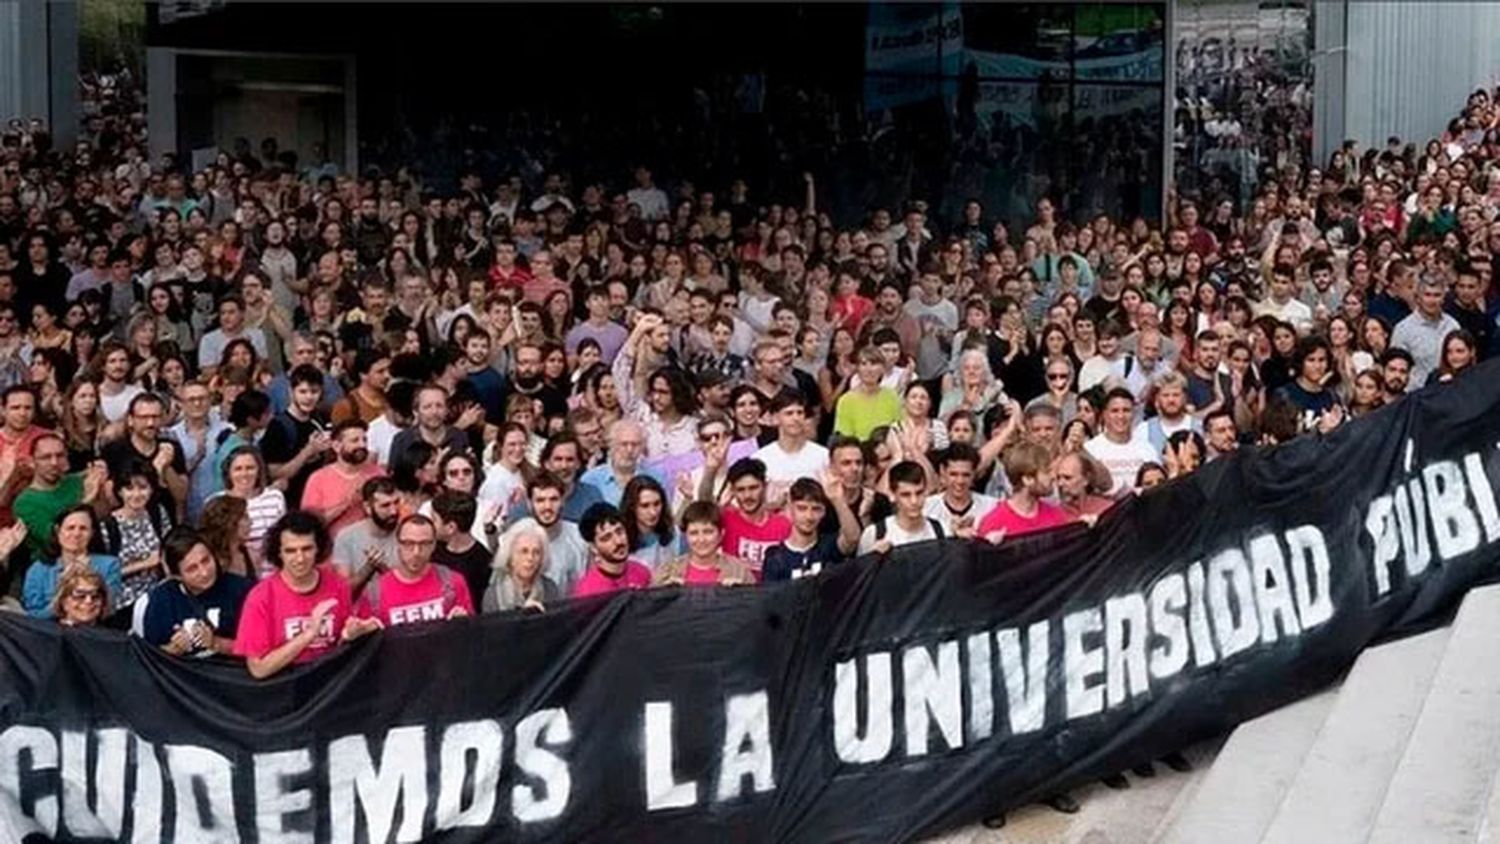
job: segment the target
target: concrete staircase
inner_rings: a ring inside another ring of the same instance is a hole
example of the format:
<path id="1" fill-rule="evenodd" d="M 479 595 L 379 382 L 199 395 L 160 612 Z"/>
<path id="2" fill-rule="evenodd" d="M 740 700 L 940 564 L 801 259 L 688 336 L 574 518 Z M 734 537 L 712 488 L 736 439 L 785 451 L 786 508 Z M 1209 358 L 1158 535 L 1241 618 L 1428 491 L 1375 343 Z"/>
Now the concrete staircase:
<path id="1" fill-rule="evenodd" d="M 1500 674 L 1500 589 L 1500 585 L 1470 592 L 1451 626 L 1365 651 L 1340 686 L 1243 724 L 1232 734 L 1191 798 L 1154 839 L 1165 844 L 1345 844 L 1444 844 L 1460 842 L 1500 843 Z"/>
<path id="2" fill-rule="evenodd" d="M 1000 831 L 972 825 L 932 840 L 931 844 L 1407 844 L 1500 844 L 1500 585 L 1471 591 L 1451 626 L 1365 650 L 1340 684 L 1239 726 L 1224 740 L 1205 742 L 1186 751 L 1198 769 L 1184 776 L 1158 766 L 1159 776 L 1147 781 L 1130 775 L 1134 788 L 1115 793 L 1095 783 L 1073 792 L 1083 809 L 1070 817 L 1036 805 L 1015 810 Z"/>

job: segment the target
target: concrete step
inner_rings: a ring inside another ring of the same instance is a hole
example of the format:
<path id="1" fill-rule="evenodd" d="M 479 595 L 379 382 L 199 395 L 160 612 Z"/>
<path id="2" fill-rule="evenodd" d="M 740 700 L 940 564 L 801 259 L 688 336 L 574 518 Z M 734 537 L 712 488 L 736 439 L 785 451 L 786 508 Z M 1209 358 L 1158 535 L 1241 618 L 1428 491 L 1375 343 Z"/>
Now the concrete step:
<path id="1" fill-rule="evenodd" d="M 1368 839 L 1371 844 L 1475 842 L 1485 827 L 1500 762 L 1500 671 L 1496 670 L 1495 656 L 1500 642 L 1500 585 L 1472 591 L 1465 599 L 1452 628 L 1451 636 L 1405 751 L 1394 773 Z"/>
<path id="2" fill-rule="evenodd" d="M 1365 650 L 1347 676 L 1330 711 L 1263 838 L 1264 844 L 1302 844 L 1306 842 L 1364 842 L 1386 797 L 1388 784 L 1404 754 L 1450 638 L 1450 627 Z"/>
<path id="3" fill-rule="evenodd" d="M 1231 735 L 1187 806 L 1157 839 L 1166 844 L 1257 844 L 1270 826 L 1337 698 L 1336 690 L 1326 690 L 1242 724 Z"/>
<path id="4" fill-rule="evenodd" d="M 1073 815 L 1064 815 L 1042 805 L 1025 806 L 1008 813 L 1006 826 L 996 831 L 975 824 L 930 840 L 927 844 L 1149 844 L 1160 827 L 1171 818 L 1208 772 L 1224 738 L 1217 738 L 1190 746 L 1182 754 L 1195 766 L 1192 772 L 1178 773 L 1159 763 L 1155 765 L 1157 776 L 1143 779 L 1128 771 L 1125 775 L 1133 787 L 1122 791 L 1112 790 L 1097 782 L 1069 793 L 1080 803 L 1080 811 Z"/>

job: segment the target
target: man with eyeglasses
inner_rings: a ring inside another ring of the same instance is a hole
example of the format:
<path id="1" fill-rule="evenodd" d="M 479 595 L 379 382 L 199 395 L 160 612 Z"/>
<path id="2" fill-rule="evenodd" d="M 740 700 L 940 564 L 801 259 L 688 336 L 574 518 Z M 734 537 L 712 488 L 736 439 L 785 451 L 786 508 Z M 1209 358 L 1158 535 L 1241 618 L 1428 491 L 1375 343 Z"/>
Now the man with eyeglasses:
<path id="1" fill-rule="evenodd" d="M 161 398 L 151 393 L 142 393 L 131 399 L 126 416 L 127 436 L 104 445 L 99 452 L 109 470 L 110 477 L 119 477 L 134 460 L 150 462 L 157 475 L 151 501 L 153 507 L 161 504 L 178 518 L 183 515 L 188 489 L 188 472 L 186 462 L 174 439 L 162 435 L 161 424 L 165 414 L 165 405 Z"/>
<path id="2" fill-rule="evenodd" d="M 446 620 L 471 615 L 475 609 L 466 579 L 447 567 L 431 562 L 437 542 L 435 525 L 427 516 L 411 515 L 402 520 L 396 530 L 398 564 L 371 580 L 356 603 L 355 615 L 361 618 L 375 618 L 387 626 Z"/>
<path id="3" fill-rule="evenodd" d="M 608 459 L 604 464 L 588 470 L 580 477 L 579 485 L 592 486 L 599 494 L 601 500 L 619 506 L 625 486 L 636 476 L 642 474 L 650 476 L 666 488 L 667 480 L 658 470 L 643 464 L 646 442 L 646 432 L 641 424 L 632 419 L 622 419 L 615 422 L 609 431 Z"/>
<path id="4" fill-rule="evenodd" d="M 196 523 L 209 496 L 222 487 L 222 479 L 215 476 L 219 466 L 213 458 L 219 443 L 233 428 L 227 421 L 212 417 L 211 392 L 205 380 L 186 381 L 178 390 L 178 398 L 182 407 L 182 419 L 168 430 L 184 460 L 188 483 L 186 502 L 186 514 L 188 523 Z"/>

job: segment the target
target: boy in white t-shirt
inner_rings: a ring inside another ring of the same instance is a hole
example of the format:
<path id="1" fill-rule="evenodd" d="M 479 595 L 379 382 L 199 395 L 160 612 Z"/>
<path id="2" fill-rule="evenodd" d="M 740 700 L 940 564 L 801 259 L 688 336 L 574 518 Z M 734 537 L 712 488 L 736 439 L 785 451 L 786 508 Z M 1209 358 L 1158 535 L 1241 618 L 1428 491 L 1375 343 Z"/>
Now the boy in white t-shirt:
<path id="1" fill-rule="evenodd" d="M 865 528 L 860 537 L 858 554 L 885 553 L 893 548 L 922 541 L 944 538 L 945 532 L 937 521 L 924 515 L 923 510 L 926 501 L 927 483 L 926 473 L 920 465 L 912 461 L 903 461 L 890 468 L 889 479 L 896 513 Z"/>
<path id="2" fill-rule="evenodd" d="M 1159 461 L 1159 455 L 1147 439 L 1131 436 L 1135 407 L 1134 397 L 1128 389 L 1117 387 L 1107 393 L 1102 416 L 1102 432 L 1085 443 L 1085 451 L 1108 469 L 1114 482 L 1110 495 L 1118 497 L 1134 488 L 1136 474 L 1143 464 Z"/>
<path id="3" fill-rule="evenodd" d="M 811 424 L 808 419 L 802 396 L 790 390 L 784 390 L 772 399 L 771 408 L 777 419 L 777 440 L 757 450 L 753 456 L 767 466 L 768 501 L 772 507 L 779 507 L 786 501 L 786 493 L 792 483 L 801 478 L 821 479 L 828 466 L 828 452 L 826 447 L 809 440 Z"/>

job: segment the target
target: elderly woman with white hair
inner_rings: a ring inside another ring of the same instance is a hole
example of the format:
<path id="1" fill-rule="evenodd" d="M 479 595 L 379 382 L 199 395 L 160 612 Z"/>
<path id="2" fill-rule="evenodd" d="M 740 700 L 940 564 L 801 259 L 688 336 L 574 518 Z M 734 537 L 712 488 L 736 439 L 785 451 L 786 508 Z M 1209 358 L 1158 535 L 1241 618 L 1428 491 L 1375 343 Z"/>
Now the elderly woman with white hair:
<path id="1" fill-rule="evenodd" d="M 541 611 L 548 605 L 563 597 L 558 585 L 545 574 L 548 562 L 547 536 L 541 528 L 533 524 L 519 524 L 500 538 L 494 560 L 492 577 L 482 599 L 482 612 L 490 613 L 521 609 Z"/>
<path id="2" fill-rule="evenodd" d="M 960 354 L 955 372 L 944 377 L 944 393 L 939 407 L 938 418 L 945 419 L 958 410 L 968 410 L 978 417 L 991 407 L 1006 400 L 1002 386 L 991 370 L 987 354 L 983 348 L 968 348 Z"/>

